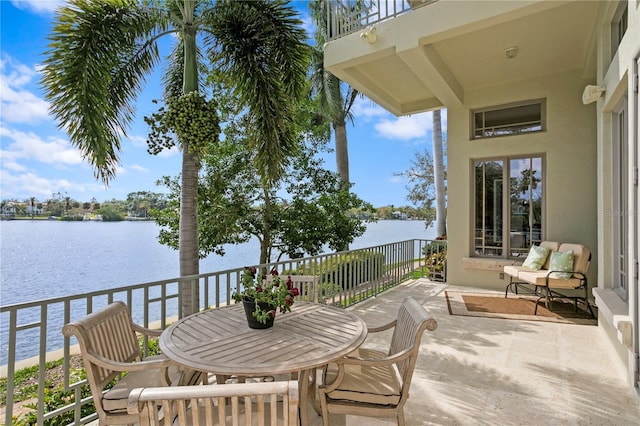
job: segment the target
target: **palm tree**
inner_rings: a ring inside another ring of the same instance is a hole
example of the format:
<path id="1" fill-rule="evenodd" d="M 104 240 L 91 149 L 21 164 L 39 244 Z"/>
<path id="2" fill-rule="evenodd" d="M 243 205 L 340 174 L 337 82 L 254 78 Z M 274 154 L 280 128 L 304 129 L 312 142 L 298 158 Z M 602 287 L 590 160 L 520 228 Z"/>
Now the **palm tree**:
<path id="1" fill-rule="evenodd" d="M 346 126 L 347 121 L 353 119 L 351 110 L 359 92 L 344 83 L 324 68 L 324 57 L 323 46 L 327 39 L 327 25 L 328 15 L 327 0 L 316 0 L 310 4 L 313 19 L 316 24 L 315 45 L 312 52 L 312 61 L 311 84 L 312 90 L 319 99 L 321 112 L 331 121 L 334 132 L 337 172 L 343 182 L 350 182 L 349 171 L 348 144 Z M 358 3 L 354 7 L 362 8 L 363 6 Z"/>
<path id="2" fill-rule="evenodd" d="M 31 214 L 31 218 L 34 219 L 35 213 L 36 204 L 35 201 L 36 200 L 35 197 L 31 196 L 29 200 L 30 200 Z"/>
<path id="3" fill-rule="evenodd" d="M 254 123 L 253 146 L 258 153 L 257 160 L 265 180 L 274 179 L 280 174 L 289 155 L 296 148 L 291 125 L 291 96 L 299 96 L 305 80 L 308 63 L 304 32 L 292 9 L 280 1 L 188 0 L 72 0 L 57 11 L 46 60 L 43 81 L 52 112 L 69 135 L 71 141 L 91 163 L 98 177 L 106 184 L 115 176 L 121 137 L 134 119 L 134 102 L 146 77 L 160 61 L 158 42 L 165 35 L 176 44 L 168 59 L 164 79 L 164 97 L 186 95 L 205 87 L 199 75 L 206 69 L 203 55 L 226 73 L 247 106 L 247 113 Z M 181 277 L 199 274 L 198 239 L 197 185 L 201 157 L 183 140 L 179 140 L 182 150 L 180 233 L 179 252 Z M 182 316 L 199 310 L 197 279 L 181 283 Z"/>
<path id="4" fill-rule="evenodd" d="M 444 182 L 444 177 L 445 173 L 444 168 L 443 141 L 442 137 L 441 110 L 433 110 L 433 138 L 432 142 L 433 146 L 433 166 L 436 209 L 436 237 L 442 237 L 446 235 L 446 209 L 445 196 L 446 192 Z"/>

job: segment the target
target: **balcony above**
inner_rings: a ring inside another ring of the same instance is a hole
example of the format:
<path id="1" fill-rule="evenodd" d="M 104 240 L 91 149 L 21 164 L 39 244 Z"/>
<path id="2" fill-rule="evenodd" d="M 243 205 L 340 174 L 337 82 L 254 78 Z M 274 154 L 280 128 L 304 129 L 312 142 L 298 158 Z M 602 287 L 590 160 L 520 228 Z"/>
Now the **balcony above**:
<path id="1" fill-rule="evenodd" d="M 465 94 L 474 90 L 511 82 L 515 83 L 564 71 L 579 69 L 586 80 L 595 78 L 596 62 L 592 38 L 599 2 L 570 1 L 517 1 L 505 2 L 446 0 L 432 2 L 416 3 L 412 9 L 405 1 L 402 7 L 345 25 L 335 38 L 325 44 L 325 67 L 335 75 L 392 113 L 399 116 L 431 110 L 465 105 Z M 392 2 L 374 1 L 377 10 Z M 336 14 L 338 9 L 334 7 L 331 13 Z"/>

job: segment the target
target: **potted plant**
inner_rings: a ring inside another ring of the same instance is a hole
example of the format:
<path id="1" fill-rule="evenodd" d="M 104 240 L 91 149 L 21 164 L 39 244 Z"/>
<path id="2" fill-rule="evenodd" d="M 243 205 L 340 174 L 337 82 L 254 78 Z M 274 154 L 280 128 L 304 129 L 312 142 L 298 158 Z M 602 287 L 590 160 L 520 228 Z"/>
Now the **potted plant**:
<path id="1" fill-rule="evenodd" d="M 237 302 L 242 302 L 247 316 L 248 323 L 250 328 L 267 328 L 272 326 L 277 312 L 285 313 L 291 311 L 291 307 L 294 302 L 294 298 L 299 295 L 299 290 L 293 286 L 290 276 L 284 283 L 276 270 L 272 269 L 270 273 L 272 278 L 268 280 L 266 276 L 257 277 L 257 269 L 254 267 L 246 267 L 243 272 L 241 279 L 242 286 L 240 290 L 233 294 L 233 299 Z"/>

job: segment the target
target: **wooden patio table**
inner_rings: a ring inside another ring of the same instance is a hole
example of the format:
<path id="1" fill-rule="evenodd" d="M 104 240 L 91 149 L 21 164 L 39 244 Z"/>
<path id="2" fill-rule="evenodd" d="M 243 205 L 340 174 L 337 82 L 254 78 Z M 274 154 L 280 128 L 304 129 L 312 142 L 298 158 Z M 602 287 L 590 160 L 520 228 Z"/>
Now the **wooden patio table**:
<path id="1" fill-rule="evenodd" d="M 313 380 L 309 378 L 315 368 L 322 366 L 351 352 L 363 343 L 368 331 L 365 322 L 352 312 L 343 309 L 322 304 L 302 302 L 297 301 L 292 307 L 292 311 L 285 314 L 277 313 L 273 327 L 266 329 L 249 329 L 242 303 L 199 312 L 178 321 L 163 331 L 159 342 L 162 353 L 181 366 L 221 376 L 230 376 L 234 375 L 251 377 L 270 376 L 278 374 L 298 372 L 300 395 L 300 423 L 304 426 L 309 424 L 307 400 L 318 410 Z"/>

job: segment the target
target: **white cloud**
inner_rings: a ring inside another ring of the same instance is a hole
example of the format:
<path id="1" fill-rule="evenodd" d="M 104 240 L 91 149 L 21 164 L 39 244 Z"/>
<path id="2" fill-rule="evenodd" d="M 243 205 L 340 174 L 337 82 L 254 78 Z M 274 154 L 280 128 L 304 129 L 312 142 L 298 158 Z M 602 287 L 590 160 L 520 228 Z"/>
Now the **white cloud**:
<path id="1" fill-rule="evenodd" d="M 432 120 L 431 113 L 422 113 L 413 115 L 381 120 L 374 126 L 377 133 L 381 136 L 388 139 L 411 140 L 426 137 L 427 133 L 432 127 Z"/>
<path id="2" fill-rule="evenodd" d="M 387 111 L 369 99 L 365 97 L 358 97 L 354 103 L 352 109 L 354 116 L 358 119 L 363 119 L 366 121 L 377 118 L 382 117 L 392 117 L 392 114 Z"/>
<path id="3" fill-rule="evenodd" d="M 46 141 L 34 133 L 30 132 L 22 132 L 4 127 L 0 127 L 0 136 L 6 140 L 12 140 L 13 142 L 7 146 L 3 146 L 2 152 L 3 164 L 5 159 L 9 161 L 28 160 L 34 160 L 46 164 L 52 164 L 58 166 L 74 165 L 83 163 L 82 157 L 79 151 L 72 147 L 66 140 L 55 137 L 51 137 Z"/>
<path id="4" fill-rule="evenodd" d="M 9 55 L 3 54 L 0 60 L 0 108 L 2 111 L 2 120 L 7 122 L 22 123 L 36 123 L 48 118 L 48 103 L 24 87 L 30 84 L 39 75 L 37 71 L 13 60 Z"/>
<path id="5" fill-rule="evenodd" d="M 393 175 L 387 180 L 390 182 L 394 184 L 400 184 L 404 183 L 404 179 L 403 176 L 397 175 Z"/>
<path id="6" fill-rule="evenodd" d="M 20 174 L 12 174 L 3 168 L 1 172 L 2 181 L 1 190 L 3 199 L 17 198 L 19 200 L 32 196 L 41 201 L 51 198 L 53 193 L 58 191 L 71 189 L 72 185 L 67 179 L 46 179 L 38 176 L 32 172 Z"/>
<path id="7" fill-rule="evenodd" d="M 134 136 L 129 136 L 128 139 L 134 146 L 139 147 L 147 147 L 147 140 L 145 137 L 136 135 Z"/>
<path id="8" fill-rule="evenodd" d="M 180 155 L 181 151 L 179 147 L 175 146 L 174 146 L 170 149 L 164 149 L 159 153 L 157 155 L 158 157 L 167 158 L 172 157 L 178 155 Z"/>
<path id="9" fill-rule="evenodd" d="M 23 10 L 29 10 L 36 13 L 41 14 L 48 14 L 53 12 L 57 8 L 63 5 L 66 2 L 63 0 L 11 0 L 12 4 L 16 7 Z"/>
<path id="10" fill-rule="evenodd" d="M 149 172 L 149 169 L 139 165 L 135 164 L 131 166 L 130 165 L 130 169 L 137 171 L 144 172 Z"/>

